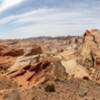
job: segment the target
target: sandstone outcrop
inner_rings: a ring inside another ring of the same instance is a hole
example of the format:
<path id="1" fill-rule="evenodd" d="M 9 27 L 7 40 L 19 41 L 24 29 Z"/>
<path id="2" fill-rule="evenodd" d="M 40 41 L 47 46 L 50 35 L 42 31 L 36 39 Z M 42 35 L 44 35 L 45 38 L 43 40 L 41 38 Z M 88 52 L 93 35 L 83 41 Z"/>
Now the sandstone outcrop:
<path id="1" fill-rule="evenodd" d="M 92 30 L 90 31 L 86 31 L 84 35 L 82 48 L 81 49 L 79 55 L 80 56 L 79 59 L 79 63 L 88 68 L 95 67 L 96 67 L 96 62 L 98 61 L 96 61 L 100 55 L 99 50 L 100 52 L 100 45 L 99 47 L 100 41 L 100 31 L 98 30 Z"/>
<path id="2" fill-rule="evenodd" d="M 92 80 L 94 80 L 99 83 L 100 83 L 100 31 L 96 29 L 90 31 L 86 31 L 84 35 L 82 48 L 80 49 L 79 53 L 79 57 L 77 61 L 79 64 L 85 67 L 89 70 L 91 71 L 92 69 L 91 76 L 92 76 Z"/>
<path id="3" fill-rule="evenodd" d="M 6 73 L 9 68 L 15 63 L 16 59 L 16 57 L 7 56 L 3 56 L 1 57 L 0 55 L 0 73 L 2 73 L 2 74 Z"/>
<path id="4" fill-rule="evenodd" d="M 16 60 L 12 66 L 7 70 L 8 72 L 9 73 L 17 70 L 20 69 L 24 68 L 25 66 L 29 66 L 39 61 L 39 55 L 29 56 L 23 56 L 25 55 L 18 57 L 17 56 Z"/>
<path id="5" fill-rule="evenodd" d="M 66 71 L 68 74 L 70 78 L 79 78 L 81 79 L 88 78 L 89 80 L 90 76 L 89 78 L 89 73 L 87 69 L 75 62 L 77 61 L 74 60 L 68 60 L 70 61 L 65 62 L 67 61 L 62 61 L 62 65 L 65 67 Z"/>
<path id="6" fill-rule="evenodd" d="M 21 87 L 27 88 L 31 87 L 36 86 L 47 81 L 54 80 L 63 80 L 67 79 L 67 75 L 65 71 L 64 66 L 63 68 L 59 62 L 55 60 L 55 62 L 51 62 L 53 61 L 49 59 L 47 60 L 48 59 L 44 59 L 40 61 L 39 61 L 36 63 L 27 65 L 22 68 L 20 68 L 15 71 L 13 71 L 7 75 L 7 77 L 12 79 L 16 81 L 20 88 Z"/>
<path id="7" fill-rule="evenodd" d="M 20 56 L 24 54 L 24 50 L 23 49 L 19 49 L 15 48 L 16 49 L 10 49 L 10 50 L 6 48 L 1 48 L 0 51 L 0 56 L 14 56 L 12 57 Z"/>
<path id="8" fill-rule="evenodd" d="M 35 47 L 30 47 L 25 50 L 24 56 L 30 56 L 38 54 L 41 54 L 43 52 L 40 46 L 33 46 Z"/>
<path id="9" fill-rule="evenodd" d="M 84 35 L 83 40 L 82 46 L 76 50 L 67 50 L 61 53 L 54 57 L 56 57 L 60 59 L 63 66 L 65 67 L 66 71 L 70 77 L 79 78 L 84 78 L 88 77 L 86 78 L 91 79 L 93 80 L 93 78 L 91 78 L 91 75 L 95 77 L 94 79 L 99 79 L 100 75 L 100 73 L 98 73 L 98 72 L 100 69 L 100 45 L 99 47 L 100 41 L 100 31 L 98 30 L 93 30 L 89 31 L 87 30 Z M 96 73 L 97 72 L 97 75 Z"/>
<path id="10" fill-rule="evenodd" d="M 92 100 L 99 100 L 100 98 L 100 90 L 99 86 L 100 82 L 100 31 L 98 30 L 93 30 L 89 31 L 87 30 L 84 35 L 83 38 L 79 37 L 56 38 L 31 39 L 21 40 L 12 40 L 4 41 L 0 42 L 0 100 L 48 100 L 46 99 L 51 100 L 51 99 L 58 100 L 66 100 L 66 96 L 68 100 L 83 100 L 87 99 Z"/>
<path id="11" fill-rule="evenodd" d="M 5 42 L 3 46 L 3 44 L 3 42 L 1 46 L 0 44 L 0 72 L 4 72 L 3 73 L 7 71 L 9 72 L 11 69 L 12 71 L 15 67 L 15 69 L 21 68 L 26 65 L 30 64 L 32 61 L 34 63 L 37 59 L 34 58 L 39 58 L 33 55 L 40 54 L 42 53 L 42 51 L 41 47 L 36 45 L 37 46 L 33 46 L 29 48 L 25 47 L 27 48 L 21 48 L 23 47 L 18 48 L 12 47 L 8 45 L 7 47 L 7 43 L 5 46 Z M 9 69 L 9 71 L 8 70 L 6 69 Z"/>

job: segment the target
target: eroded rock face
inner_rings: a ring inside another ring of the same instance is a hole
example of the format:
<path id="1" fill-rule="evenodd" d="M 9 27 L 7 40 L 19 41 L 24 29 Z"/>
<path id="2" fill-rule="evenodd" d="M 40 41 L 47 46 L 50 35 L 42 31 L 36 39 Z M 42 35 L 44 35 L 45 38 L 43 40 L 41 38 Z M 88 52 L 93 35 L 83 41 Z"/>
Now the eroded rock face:
<path id="1" fill-rule="evenodd" d="M 21 69 L 25 67 L 26 66 L 30 66 L 30 65 L 35 63 L 39 61 L 39 55 L 36 55 L 32 56 L 23 56 L 17 57 L 15 63 L 8 69 L 8 73 L 15 71 L 19 69 Z"/>
<path id="2" fill-rule="evenodd" d="M 95 67 L 95 65 L 96 61 L 95 61 L 97 56 L 100 56 L 100 53 L 98 52 L 100 48 L 99 44 L 100 44 L 99 40 L 100 42 L 100 31 L 98 30 L 90 30 L 92 31 L 87 31 L 85 32 L 83 40 L 83 44 L 79 54 L 80 56 L 78 62 L 82 65 L 88 68 Z"/>
<path id="3" fill-rule="evenodd" d="M 7 100 L 38 100 L 42 98 L 43 100 L 47 100 L 48 95 L 50 99 L 51 100 L 52 99 L 57 100 L 65 98 L 65 100 L 67 96 L 69 100 L 73 100 L 78 98 L 78 100 L 89 99 L 94 100 L 94 96 L 98 99 L 96 100 L 99 100 L 100 96 L 95 96 L 96 95 L 100 94 L 99 91 L 97 94 L 89 89 L 91 87 L 95 88 L 96 92 L 98 88 L 100 86 L 95 83 L 100 83 L 100 34 L 99 30 L 94 30 L 90 31 L 86 31 L 83 38 L 83 42 L 81 46 L 80 47 L 81 39 L 80 37 L 80 43 L 78 38 L 76 37 L 64 41 L 59 39 L 53 40 L 49 40 L 45 39 L 41 40 L 35 40 L 33 46 L 33 39 L 32 41 L 28 40 L 23 40 L 18 43 L 19 42 L 14 42 L 4 43 L 7 45 L 3 45 L 3 41 L 0 45 L 0 74 L 2 74 L 6 76 L 2 78 L 0 76 L 0 100 L 6 99 Z M 83 84 L 88 82 L 88 86 Z M 86 86 L 86 90 L 84 90 L 83 86 Z M 91 94 L 94 94 L 91 99 Z M 41 48 L 39 45 L 38 47 L 37 42 L 40 46 L 41 43 Z M 73 94 L 75 94 L 74 98 L 73 99 Z M 91 86 L 91 83 L 95 85 Z M 81 85 L 80 83 L 82 83 L 82 87 Z M 54 96 L 56 93 L 56 97 Z M 44 95 L 41 94 L 44 93 Z M 70 95 L 67 94 L 70 93 Z M 16 83 L 11 83 L 14 82 Z M 94 87 L 96 86 L 97 88 Z M 60 86 L 60 91 L 59 89 Z"/>
<path id="4" fill-rule="evenodd" d="M 45 72 L 45 68 L 49 65 L 49 62 L 47 61 L 42 61 L 44 62 L 39 62 L 35 64 L 31 65 L 24 66 L 24 68 L 20 69 L 16 70 L 18 71 L 12 72 L 9 74 L 8 73 L 8 77 L 12 78 L 17 82 L 20 87 L 27 87 L 25 88 L 30 87 L 31 87 L 39 84 L 47 80 L 45 77 L 42 77 Z"/>
<path id="5" fill-rule="evenodd" d="M 0 73 L 4 74 L 4 72 L 5 74 L 7 70 L 15 63 L 16 59 L 16 57 L 7 56 L 3 56 L 1 57 L 0 55 Z"/>
<path id="6" fill-rule="evenodd" d="M 78 63 L 83 66 L 87 68 L 89 71 L 90 69 L 90 75 L 92 80 L 97 81 L 95 82 L 100 83 L 100 31 L 95 29 L 94 30 L 88 31 L 85 32 L 83 40 L 83 43 L 82 47 L 79 52 L 79 57 L 77 61 L 77 63 Z"/>
<path id="7" fill-rule="evenodd" d="M 100 71 L 100 57 L 96 57 L 96 70 L 99 71 Z"/>
<path id="8" fill-rule="evenodd" d="M 62 61 L 62 65 L 65 67 L 66 71 L 70 77 L 71 78 L 78 78 L 83 79 L 87 77 L 89 80 L 89 74 L 87 69 L 80 65 L 74 60 L 68 60 L 70 61 L 65 62 L 67 61 Z"/>
<path id="9" fill-rule="evenodd" d="M 36 63 L 25 66 L 23 68 L 19 69 L 16 69 L 18 70 L 12 72 L 7 75 L 8 77 L 9 78 L 14 79 L 17 83 L 19 86 L 20 87 L 28 88 L 31 87 L 36 86 L 47 81 L 54 80 L 63 80 L 67 78 L 66 71 L 65 73 L 64 67 L 62 67 L 60 63 L 55 60 L 55 61 L 54 63 L 49 60 L 45 59 L 43 59 L 43 60 Z"/>
<path id="10" fill-rule="evenodd" d="M 37 46 L 33 46 L 29 48 L 29 47 L 24 48 L 22 47 L 18 48 L 12 47 L 9 45 L 7 47 L 7 43 L 6 45 L 2 43 L 2 45 L 0 45 L 0 72 L 5 73 L 6 73 L 7 70 L 9 72 L 19 68 L 23 68 L 22 67 L 30 64 L 31 63 L 35 63 L 37 60 L 39 55 L 35 56 L 33 55 L 40 54 L 42 53 L 42 51 L 41 47 L 36 45 Z"/>
<path id="11" fill-rule="evenodd" d="M 62 65 L 65 67 L 66 71 L 67 74 L 68 72 L 69 77 L 80 78 L 82 79 L 83 77 L 83 79 L 87 77 L 87 78 L 92 80 L 96 79 L 97 80 L 98 78 L 98 81 L 100 77 L 100 73 L 98 72 L 100 69 L 100 45 L 99 47 L 100 41 L 99 43 L 100 39 L 99 35 L 100 35 L 100 31 L 98 30 L 93 30 L 89 31 L 87 30 L 84 35 L 83 39 L 83 43 L 81 47 L 81 49 L 80 47 L 77 51 L 73 50 L 73 53 L 70 49 L 68 52 L 68 50 L 61 53 L 62 54 L 57 54 L 59 55 L 55 57 L 58 57 L 61 61 Z M 95 78 L 92 77 L 91 79 L 91 75 L 93 75 Z M 97 37 L 98 37 L 99 37 L 98 39 Z M 96 73 L 97 71 L 97 75 Z"/>
<path id="12" fill-rule="evenodd" d="M 12 57 L 20 56 L 24 54 L 24 50 L 22 49 L 16 49 L 18 48 L 14 49 L 7 50 L 7 48 L 2 48 L 0 51 L 0 56 L 14 56 Z"/>
<path id="13" fill-rule="evenodd" d="M 30 56 L 40 54 L 43 52 L 40 46 L 36 46 L 34 47 L 30 47 L 25 50 L 24 56 Z"/>

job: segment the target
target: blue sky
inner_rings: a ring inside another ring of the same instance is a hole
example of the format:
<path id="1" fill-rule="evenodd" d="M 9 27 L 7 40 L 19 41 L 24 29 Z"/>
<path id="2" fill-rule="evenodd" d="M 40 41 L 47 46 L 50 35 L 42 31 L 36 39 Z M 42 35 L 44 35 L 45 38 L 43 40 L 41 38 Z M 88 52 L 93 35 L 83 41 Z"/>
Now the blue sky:
<path id="1" fill-rule="evenodd" d="M 92 29 L 94 28 L 99 29 L 100 25 L 100 0 L 0 0 L 0 39 L 7 39 L 12 38 L 10 39 L 20 38 L 24 38 L 42 36 L 58 36 L 77 35 L 82 35 L 86 29 Z"/>

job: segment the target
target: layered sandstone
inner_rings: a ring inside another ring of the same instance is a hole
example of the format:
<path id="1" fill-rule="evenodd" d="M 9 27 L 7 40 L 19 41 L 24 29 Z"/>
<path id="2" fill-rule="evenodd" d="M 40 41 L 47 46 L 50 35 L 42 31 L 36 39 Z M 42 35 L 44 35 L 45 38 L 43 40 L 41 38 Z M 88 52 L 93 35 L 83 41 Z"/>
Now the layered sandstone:
<path id="1" fill-rule="evenodd" d="M 13 40 L 5 41 L 0 42 L 0 95 L 0 100 L 41 100 L 48 100 L 53 100 L 51 99 L 58 100 L 66 100 L 66 96 L 69 100 L 99 100 L 100 98 L 99 93 L 100 95 L 100 89 L 98 84 L 100 84 L 100 31 L 96 29 L 89 31 L 87 30 L 84 34 L 83 38 L 79 37 L 56 38 L 54 38 L 44 39 L 46 38 L 40 39 L 18 40 L 14 41 Z"/>

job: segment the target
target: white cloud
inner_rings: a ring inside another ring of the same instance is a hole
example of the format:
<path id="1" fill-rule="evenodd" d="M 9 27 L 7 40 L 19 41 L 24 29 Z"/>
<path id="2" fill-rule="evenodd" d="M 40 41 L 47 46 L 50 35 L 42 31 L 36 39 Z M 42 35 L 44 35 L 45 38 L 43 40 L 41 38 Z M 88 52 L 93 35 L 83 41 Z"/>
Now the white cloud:
<path id="1" fill-rule="evenodd" d="M 20 14 L 7 17 L 0 19 L 0 24 L 2 24 L 6 25 L 8 22 L 9 24 L 7 25 L 12 25 L 16 27 L 12 28 L 12 26 L 9 27 L 11 27 L 11 31 L 10 29 L 9 34 L 13 33 L 10 36 L 17 38 L 22 38 L 38 36 L 54 36 L 71 35 L 78 35 L 79 33 L 83 33 L 86 29 L 99 28 L 100 26 L 100 22 L 98 21 L 99 19 L 98 15 L 93 16 L 95 12 L 92 10 L 94 12 L 90 13 L 90 10 L 84 11 L 79 10 L 77 11 L 70 11 L 66 9 L 52 8 L 41 8 L 43 9 L 38 9 L 31 11 L 29 11 L 25 13 Z"/>
<path id="2" fill-rule="evenodd" d="M 25 18 L 29 19 L 30 18 L 33 16 L 38 17 L 37 16 L 42 14 L 42 15 L 47 13 L 50 12 L 48 13 L 53 12 L 56 10 L 54 9 L 42 8 L 44 9 L 40 9 L 27 12 L 22 14 L 11 16 L 5 17 L 0 19 L 0 24 L 5 24 L 9 22 L 13 22 L 14 20 L 18 22 L 20 21 L 18 20 L 22 20 L 24 19 L 27 20 Z M 33 18 L 34 18 L 35 17 L 33 17 Z"/>
<path id="3" fill-rule="evenodd" d="M 11 23 L 20 24 L 32 22 L 37 22 L 41 21 L 45 22 L 50 21 L 48 22 L 52 21 L 56 21 L 59 20 L 60 21 L 61 20 L 70 19 L 74 17 L 75 18 L 83 16 L 83 11 L 82 13 L 80 12 L 75 12 L 63 11 L 63 8 L 62 10 L 55 8 L 45 8 L 41 9 L 38 9 L 31 11 L 25 13 L 12 16 L 10 16 L 3 18 L 0 19 L 0 24 L 5 24 L 9 22 Z"/>
<path id="4" fill-rule="evenodd" d="M 2 0 L 0 6 L 0 12 L 2 12 L 17 5 L 20 4 L 26 0 Z"/>

